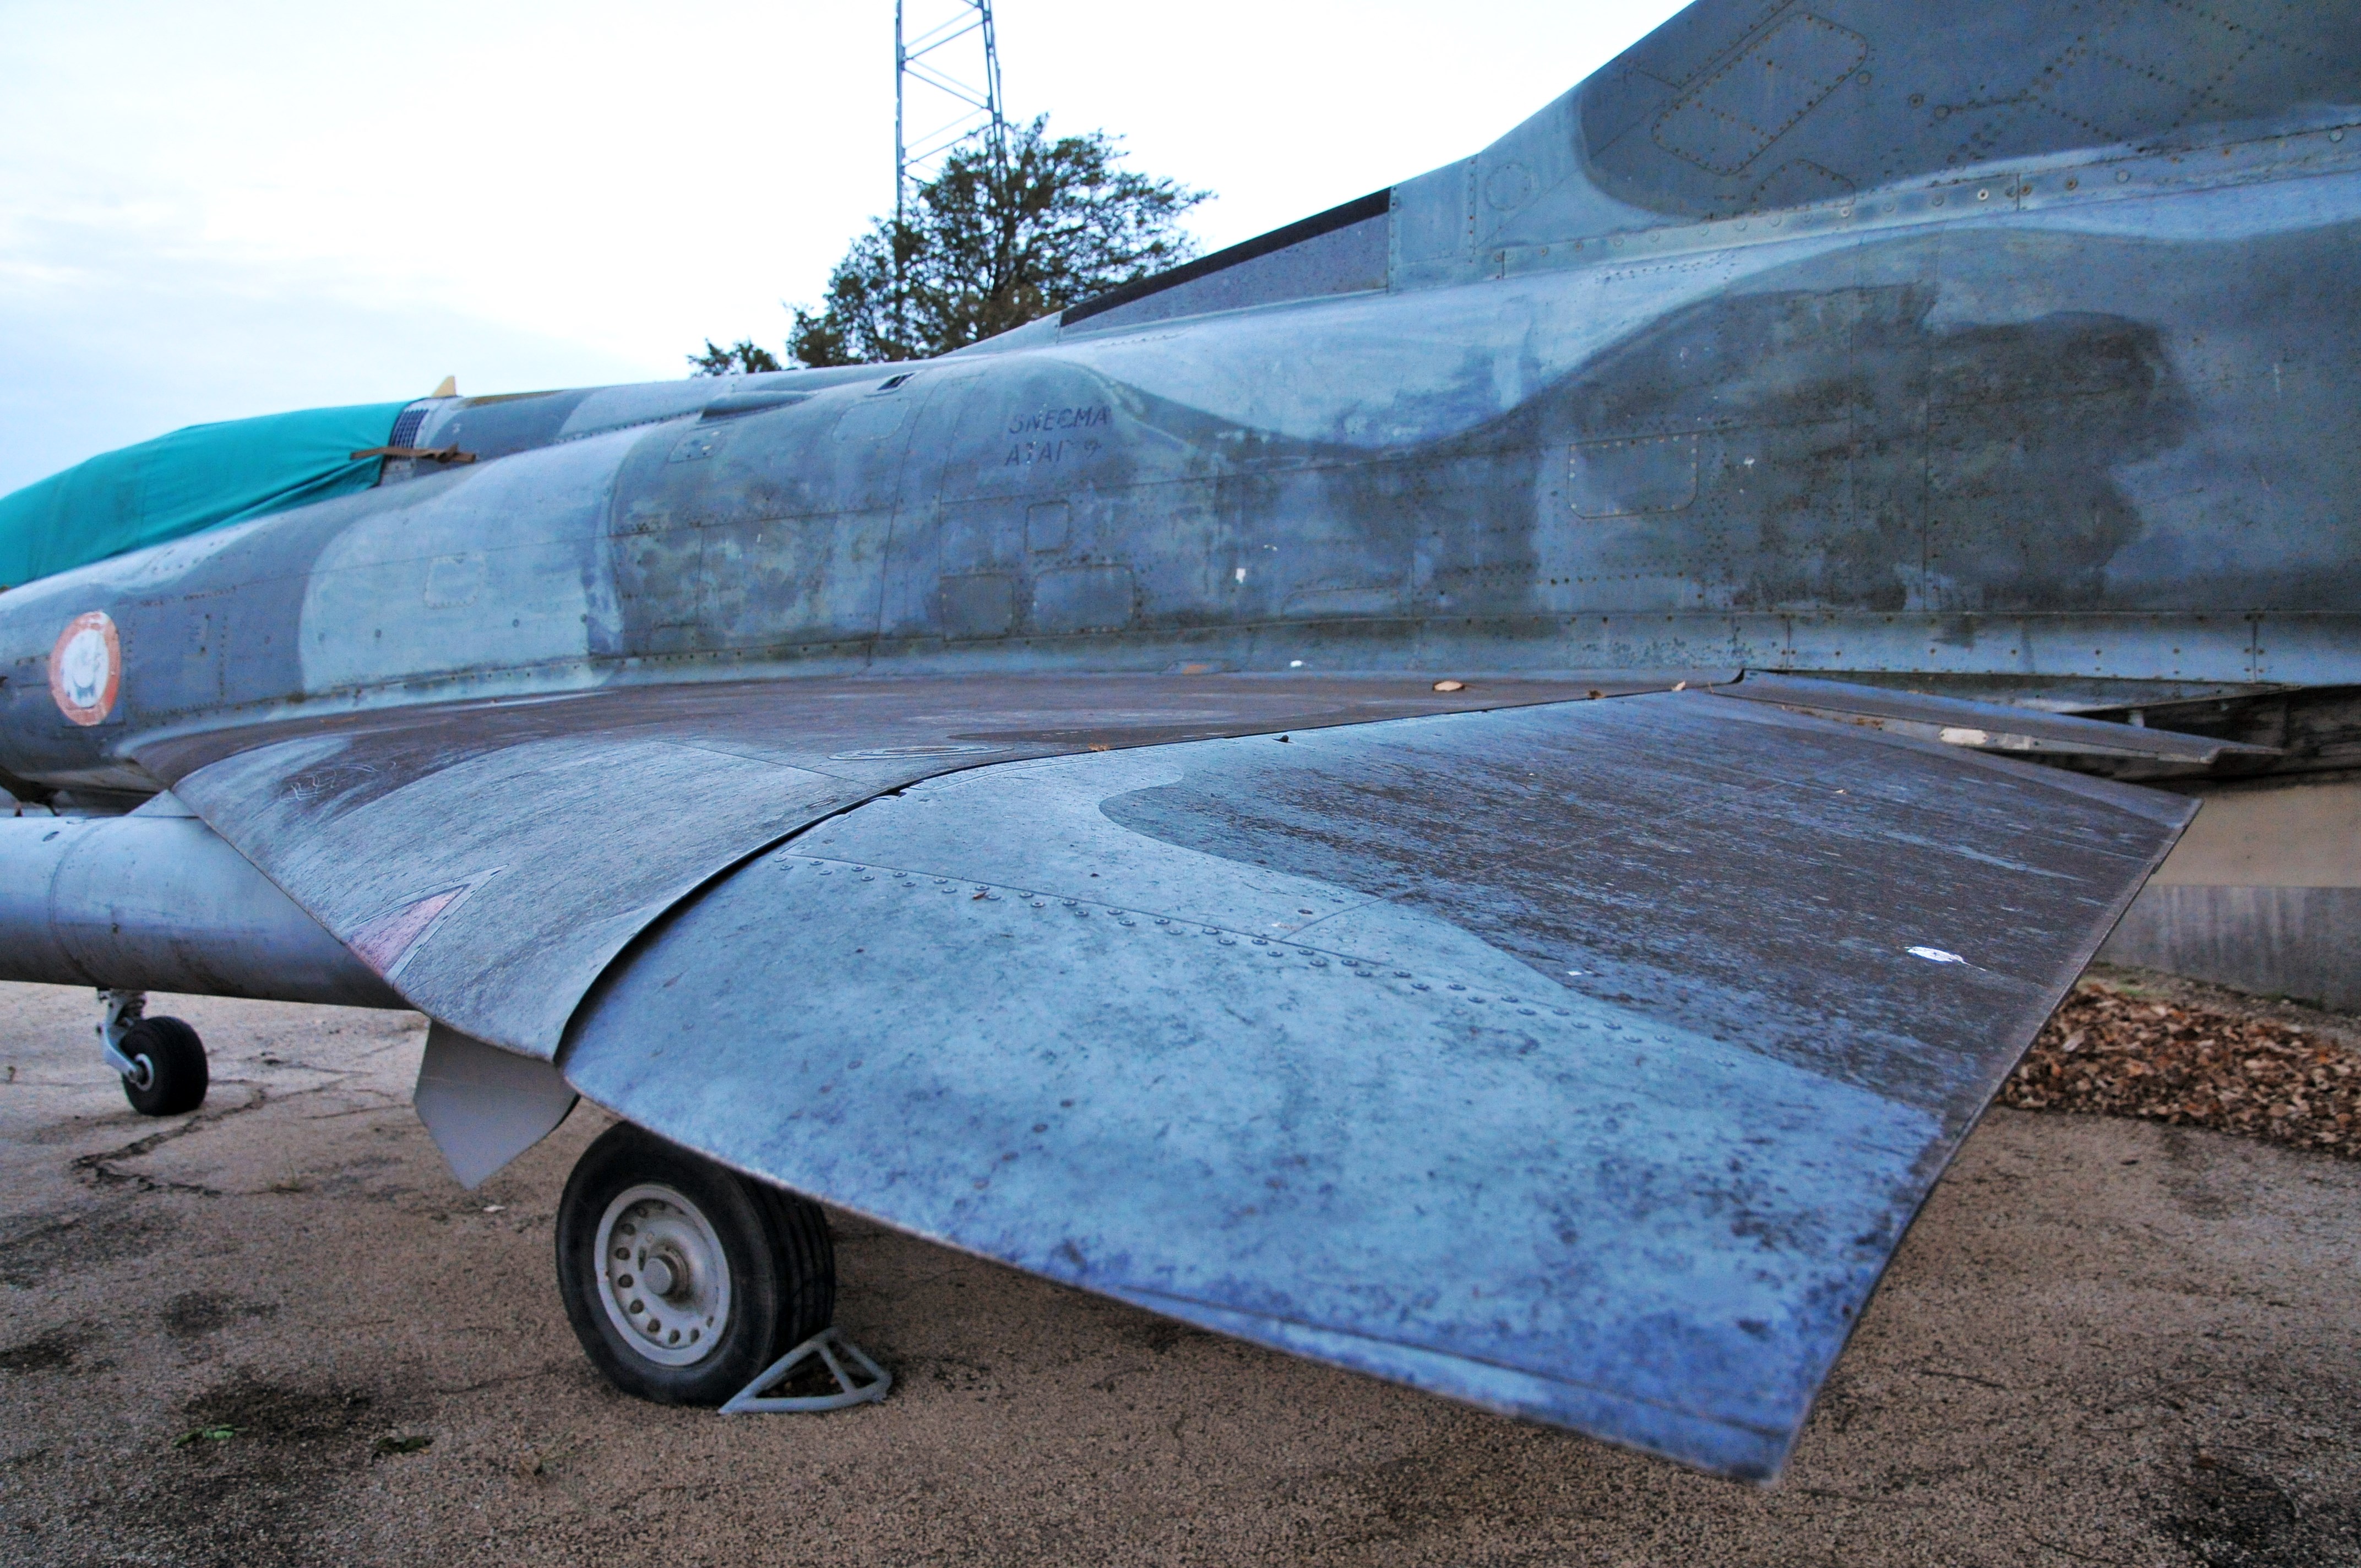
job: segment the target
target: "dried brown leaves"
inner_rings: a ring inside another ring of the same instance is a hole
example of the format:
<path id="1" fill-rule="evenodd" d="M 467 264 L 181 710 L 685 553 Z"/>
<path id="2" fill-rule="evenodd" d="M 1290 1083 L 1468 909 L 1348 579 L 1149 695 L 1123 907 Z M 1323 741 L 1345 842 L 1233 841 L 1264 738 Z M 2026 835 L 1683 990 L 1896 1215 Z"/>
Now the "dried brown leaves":
<path id="1" fill-rule="evenodd" d="M 2087 981 L 2063 1002 L 2000 1093 L 1999 1103 L 2026 1109 L 2134 1116 L 2225 1131 L 2361 1159 L 2361 1054 L 2301 1026 L 2179 1004 L 2125 992 L 2103 982 Z"/>

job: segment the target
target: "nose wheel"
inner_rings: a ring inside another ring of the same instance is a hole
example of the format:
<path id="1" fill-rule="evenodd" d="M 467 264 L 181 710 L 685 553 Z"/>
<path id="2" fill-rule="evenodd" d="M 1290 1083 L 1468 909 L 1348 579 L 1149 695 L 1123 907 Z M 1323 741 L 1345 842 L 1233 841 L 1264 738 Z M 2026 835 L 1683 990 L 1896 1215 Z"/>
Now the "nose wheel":
<path id="1" fill-rule="evenodd" d="M 752 1182 L 624 1123 L 607 1131 L 586 1150 L 566 1184 L 557 1220 L 556 1247 L 560 1290 L 572 1327 L 593 1364 L 622 1391 L 662 1403 L 719 1407 L 788 1349 L 818 1336 L 832 1321 L 835 1282 L 832 1246 L 822 1211 L 803 1199 Z"/>
<path id="2" fill-rule="evenodd" d="M 142 1115 L 165 1116 L 192 1112 L 202 1105 L 210 1084 L 207 1060 L 200 1035 L 179 1018 L 144 1015 L 145 994 L 136 991 L 112 990 L 99 992 L 104 1012 L 97 1028 L 104 1058 L 121 1076 L 126 1098 L 134 1110 Z"/>

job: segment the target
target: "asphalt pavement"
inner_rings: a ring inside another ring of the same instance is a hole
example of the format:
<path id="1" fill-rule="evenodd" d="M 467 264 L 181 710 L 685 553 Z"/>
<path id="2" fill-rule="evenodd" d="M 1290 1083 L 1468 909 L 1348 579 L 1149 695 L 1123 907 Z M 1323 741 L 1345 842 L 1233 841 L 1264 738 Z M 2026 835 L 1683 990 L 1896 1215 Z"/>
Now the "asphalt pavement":
<path id="1" fill-rule="evenodd" d="M 898 1376 L 885 1403 L 826 1416 L 724 1417 L 624 1399 L 591 1373 L 562 1318 L 550 1263 L 555 1203 L 572 1159 L 606 1123 L 589 1108 L 477 1193 L 456 1186 L 407 1104 L 424 1032 L 415 1015 L 176 998 L 150 1003 L 195 1024 L 210 1046 L 215 1085 L 203 1113 L 158 1124 L 133 1116 L 96 1055 L 88 992 L 0 984 L 0 1563 L 228 1564 L 1279 1563 L 1354 1564 L 2361 1564 L 2361 1164 L 2181 1126 L 2014 1111 L 1993 1112 L 1933 1195 L 1828 1385 L 1785 1478 L 1759 1490 L 1218 1338 L 840 1216 L 840 1326 Z"/>

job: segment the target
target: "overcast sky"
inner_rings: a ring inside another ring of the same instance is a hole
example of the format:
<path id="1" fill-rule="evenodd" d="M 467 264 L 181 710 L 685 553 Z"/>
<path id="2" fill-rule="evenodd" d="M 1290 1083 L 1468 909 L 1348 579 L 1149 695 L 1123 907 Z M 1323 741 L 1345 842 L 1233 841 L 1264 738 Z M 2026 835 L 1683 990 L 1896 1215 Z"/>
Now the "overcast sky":
<path id="1" fill-rule="evenodd" d="M 695 7 L 532 0 L 412 0 L 399 6 L 284 0 L 0 0 L 0 494 L 90 455 L 188 423 L 306 406 L 422 396 L 447 373 L 468 393 L 676 377 L 705 337 L 784 343 L 787 301 L 815 301 L 850 237 L 892 203 L 893 0 L 709 0 Z M 999 0 L 996 11 L 1010 113 L 1124 136 L 1134 167 L 1217 192 L 1193 223 L 1208 247 L 1225 245 L 1474 151 L 1643 35 L 1678 5 L 1483 0 L 1340 5 L 1201 0 L 1183 7 Z M 951 0 L 909 0 L 913 19 L 947 14 Z"/>

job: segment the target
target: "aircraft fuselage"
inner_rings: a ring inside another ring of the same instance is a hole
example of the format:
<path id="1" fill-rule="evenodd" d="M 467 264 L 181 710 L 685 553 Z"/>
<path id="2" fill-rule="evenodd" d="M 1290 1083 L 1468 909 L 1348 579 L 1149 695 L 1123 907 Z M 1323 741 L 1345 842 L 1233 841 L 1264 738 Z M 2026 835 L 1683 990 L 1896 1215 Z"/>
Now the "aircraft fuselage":
<path id="1" fill-rule="evenodd" d="M 303 711 L 718 675 L 1024 670 L 1430 670 L 1766 667 L 2203 686 L 2360 682 L 2361 519 L 2355 365 L 2361 362 L 2361 140 L 2302 125 L 2252 129 L 2171 153 L 2068 155 L 1789 211 L 1476 255 L 1473 276 L 1424 287 L 1402 257 L 1407 198 L 1338 232 L 1365 235 L 1375 285 L 1254 308 L 1159 317 L 1127 305 L 925 363 L 433 403 L 416 439 L 475 451 L 473 465 L 389 475 L 377 489 L 126 555 L 0 596 L 0 771 L 47 784 L 154 789 L 126 751 L 129 737 Z M 52 695 L 48 666 L 70 621 L 99 611 L 119 640 L 119 687 L 103 719 L 78 723 Z"/>

